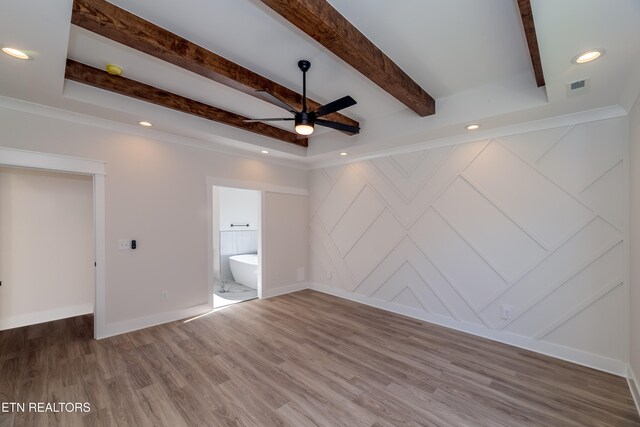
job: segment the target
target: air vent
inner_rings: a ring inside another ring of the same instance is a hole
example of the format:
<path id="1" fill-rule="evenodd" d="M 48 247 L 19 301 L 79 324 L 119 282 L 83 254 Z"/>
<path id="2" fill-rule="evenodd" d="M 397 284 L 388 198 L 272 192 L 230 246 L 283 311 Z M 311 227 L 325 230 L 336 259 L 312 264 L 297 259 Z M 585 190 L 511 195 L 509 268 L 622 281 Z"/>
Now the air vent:
<path id="1" fill-rule="evenodd" d="M 572 82 L 566 84 L 567 92 L 567 96 L 573 96 L 586 93 L 589 89 L 589 84 L 590 78 L 579 80 Z"/>
<path id="2" fill-rule="evenodd" d="M 585 80 L 579 80 L 581 81 L 577 81 L 570 84 L 570 90 L 575 90 L 579 89 L 584 88 L 586 84 Z"/>

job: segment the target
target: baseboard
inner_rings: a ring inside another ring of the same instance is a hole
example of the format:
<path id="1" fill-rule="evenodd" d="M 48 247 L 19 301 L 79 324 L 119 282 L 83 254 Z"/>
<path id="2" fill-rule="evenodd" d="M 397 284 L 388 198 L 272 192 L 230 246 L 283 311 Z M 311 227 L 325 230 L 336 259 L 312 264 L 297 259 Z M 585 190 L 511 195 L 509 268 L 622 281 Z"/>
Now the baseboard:
<path id="1" fill-rule="evenodd" d="M 6 330 L 26 326 L 73 317 L 88 314 L 92 314 L 94 310 L 93 304 L 81 304 L 79 305 L 65 307 L 10 317 L 5 319 L 0 319 L 0 330 Z"/>
<path id="2" fill-rule="evenodd" d="M 139 318 L 113 323 L 107 323 L 104 327 L 104 329 L 97 338 L 101 339 L 154 326 L 203 314 L 212 310 L 208 304 L 201 305 L 175 311 L 157 314 Z M 307 281 L 293 284 L 276 288 L 263 293 L 263 298 L 269 298 L 309 288 Z"/>
<path id="3" fill-rule="evenodd" d="M 503 331 L 490 330 L 480 325 L 457 321 L 447 317 L 435 315 L 416 309 L 375 299 L 318 283 L 309 283 L 307 288 L 395 313 L 432 323 L 449 328 L 532 351 L 567 361 L 624 377 L 627 375 L 627 366 L 625 362 L 543 341 L 536 340 Z"/>
<path id="4" fill-rule="evenodd" d="M 639 384 L 634 372 L 629 364 L 627 371 L 627 379 L 634 402 L 637 410 L 640 416 L 640 393 Z"/>
<path id="5" fill-rule="evenodd" d="M 212 310 L 208 304 L 200 305 L 168 312 L 160 313 L 152 315 L 114 323 L 107 323 L 96 338 L 101 339 L 154 326 L 199 315 Z"/>
<path id="6" fill-rule="evenodd" d="M 310 284 L 307 282 L 300 282 L 292 284 L 265 291 L 263 289 L 262 298 L 269 298 L 282 295 L 289 293 L 298 291 L 306 289 L 310 287 Z"/>

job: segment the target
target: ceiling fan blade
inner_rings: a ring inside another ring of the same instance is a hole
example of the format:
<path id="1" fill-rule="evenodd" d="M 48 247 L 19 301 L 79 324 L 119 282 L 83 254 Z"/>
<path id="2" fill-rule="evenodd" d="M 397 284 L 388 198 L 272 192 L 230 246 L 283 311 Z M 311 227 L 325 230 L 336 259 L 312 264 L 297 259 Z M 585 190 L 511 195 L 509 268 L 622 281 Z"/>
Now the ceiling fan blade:
<path id="1" fill-rule="evenodd" d="M 274 121 L 290 121 L 295 119 L 293 118 L 263 118 L 261 119 L 246 119 L 242 121 L 245 122 L 255 122 Z"/>
<path id="2" fill-rule="evenodd" d="M 262 90 L 258 90 L 257 92 L 261 92 L 262 93 L 270 99 L 272 103 L 294 114 L 298 113 L 297 112 L 294 107 L 293 107 L 274 95 L 266 91 Z"/>
<path id="3" fill-rule="evenodd" d="M 318 108 L 314 111 L 317 117 L 320 117 L 343 109 L 352 106 L 358 103 L 350 96 L 346 96 L 339 99 L 324 105 Z"/>
<path id="4" fill-rule="evenodd" d="M 331 121 L 320 119 L 316 119 L 315 124 L 327 127 L 345 132 L 351 134 L 359 134 L 360 128 L 356 126 L 347 125 L 342 123 Z"/>

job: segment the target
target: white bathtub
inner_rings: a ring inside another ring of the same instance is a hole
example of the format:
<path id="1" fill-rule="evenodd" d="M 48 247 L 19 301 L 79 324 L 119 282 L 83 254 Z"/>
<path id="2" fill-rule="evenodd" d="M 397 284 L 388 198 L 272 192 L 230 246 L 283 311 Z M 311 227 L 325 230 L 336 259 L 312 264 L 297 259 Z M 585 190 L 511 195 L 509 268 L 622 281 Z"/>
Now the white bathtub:
<path id="1" fill-rule="evenodd" d="M 258 254 L 243 254 L 241 255 L 235 255 L 230 257 L 229 260 L 230 268 L 235 282 L 256 290 L 258 279 L 257 275 L 258 269 Z"/>

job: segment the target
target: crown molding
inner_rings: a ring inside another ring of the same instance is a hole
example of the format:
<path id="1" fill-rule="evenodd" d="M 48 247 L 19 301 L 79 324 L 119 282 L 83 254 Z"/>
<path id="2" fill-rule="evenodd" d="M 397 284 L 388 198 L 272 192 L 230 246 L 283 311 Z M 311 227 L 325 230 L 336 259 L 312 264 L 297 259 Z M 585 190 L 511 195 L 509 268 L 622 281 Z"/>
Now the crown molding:
<path id="1" fill-rule="evenodd" d="M 31 102 L 0 96 L 0 108 L 3 108 L 105 129 L 157 140 L 259 161 L 266 163 L 303 170 L 309 170 L 346 164 L 383 157 L 420 151 L 445 146 L 460 144 L 565 126 L 627 116 L 628 112 L 623 106 L 613 105 L 589 110 L 498 127 L 470 133 L 441 138 L 429 139 L 416 143 L 367 153 L 360 155 L 350 155 L 346 158 L 314 161 L 312 158 L 286 159 L 255 154 L 242 149 L 235 149 L 221 143 L 185 137 L 153 129 L 142 129 L 132 125 Z M 324 155 L 338 156 L 338 151 Z"/>
<path id="2" fill-rule="evenodd" d="M 457 135 L 441 138 L 429 139 L 416 143 L 388 149 L 383 149 L 361 155 L 350 155 L 346 158 L 316 161 L 308 159 L 309 170 L 340 165 L 383 157 L 420 151 L 445 146 L 455 145 L 484 140 L 559 127 L 620 117 L 628 115 L 627 111 L 620 105 L 612 105 L 595 109 L 535 120 Z M 338 151 L 329 154 L 337 156 Z"/>
<path id="3" fill-rule="evenodd" d="M 114 131 L 121 132 L 145 138 L 150 138 L 165 142 L 177 144 L 238 157 L 246 158 L 276 165 L 299 169 L 309 169 L 301 160 L 286 159 L 255 154 L 241 149 L 235 149 L 223 144 L 213 141 L 205 141 L 173 134 L 155 129 L 141 129 L 137 126 L 75 112 L 51 106 L 0 96 L 0 108 L 23 112 L 36 115 Z"/>

